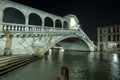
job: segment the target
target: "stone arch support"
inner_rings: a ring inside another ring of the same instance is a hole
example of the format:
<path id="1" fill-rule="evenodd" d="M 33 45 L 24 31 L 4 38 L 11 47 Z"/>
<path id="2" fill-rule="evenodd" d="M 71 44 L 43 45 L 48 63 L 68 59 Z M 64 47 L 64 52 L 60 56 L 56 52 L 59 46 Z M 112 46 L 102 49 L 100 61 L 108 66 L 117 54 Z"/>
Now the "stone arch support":
<path id="1" fill-rule="evenodd" d="M 67 49 L 73 50 L 86 51 L 94 51 L 95 47 L 94 49 L 94 45 L 93 47 L 90 43 L 86 42 L 87 41 L 83 39 L 73 35 L 71 36 L 58 36 L 60 37 L 57 36 L 52 38 L 51 40 L 51 44 L 48 44 L 44 46 L 44 50 L 43 48 L 42 51 L 44 54 L 47 50 L 48 52 L 48 49 L 52 48 L 52 46 L 53 46 L 57 43 L 61 45 L 62 46 L 63 46 Z M 71 42 L 67 41 L 66 41 L 67 43 L 64 42 L 65 38 L 66 39 L 69 38 L 70 41 L 70 37 L 72 39 L 76 38 L 78 40 L 72 42 L 75 42 L 71 44 Z M 61 43 L 61 41 L 62 41 L 62 42 Z M 71 47 L 70 48 L 70 46 L 71 46 Z M 74 46 L 74 47 L 73 48 L 73 46 Z M 76 46 L 76 47 L 75 48 L 75 46 Z"/>

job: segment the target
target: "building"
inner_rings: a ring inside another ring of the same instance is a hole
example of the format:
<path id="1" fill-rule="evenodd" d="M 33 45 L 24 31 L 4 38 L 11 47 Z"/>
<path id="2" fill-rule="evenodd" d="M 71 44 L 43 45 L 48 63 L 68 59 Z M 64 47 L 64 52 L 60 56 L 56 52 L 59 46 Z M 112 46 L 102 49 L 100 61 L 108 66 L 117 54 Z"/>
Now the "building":
<path id="1" fill-rule="evenodd" d="M 97 28 L 98 36 L 98 49 L 99 51 L 112 52 L 120 52 L 120 24 L 116 24 L 118 25 L 103 26 Z"/>

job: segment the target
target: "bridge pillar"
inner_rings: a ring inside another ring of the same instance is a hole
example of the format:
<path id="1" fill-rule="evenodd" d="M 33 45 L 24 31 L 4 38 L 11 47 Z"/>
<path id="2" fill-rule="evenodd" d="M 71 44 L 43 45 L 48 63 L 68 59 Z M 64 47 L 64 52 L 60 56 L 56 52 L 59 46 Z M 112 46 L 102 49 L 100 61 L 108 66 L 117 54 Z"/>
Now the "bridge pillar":
<path id="1" fill-rule="evenodd" d="M 64 27 L 63 28 L 64 23 L 62 20 L 62 22 L 62 30 Z"/>
<path id="2" fill-rule="evenodd" d="M 42 28 L 44 25 L 44 18 L 42 18 Z"/>
<path id="3" fill-rule="evenodd" d="M 3 10 L 4 9 L 0 8 L 0 23 L 2 23 L 3 17 Z"/>
<path id="4" fill-rule="evenodd" d="M 12 37 L 10 35 L 6 35 L 6 40 L 4 52 L 4 55 L 11 55 L 12 53 L 11 49 L 12 41 Z"/>
<path id="5" fill-rule="evenodd" d="M 27 16 L 29 15 L 25 16 L 25 24 L 28 25 L 29 16 Z"/>
<path id="6" fill-rule="evenodd" d="M 53 20 L 53 27 L 55 30 L 55 20 Z"/>

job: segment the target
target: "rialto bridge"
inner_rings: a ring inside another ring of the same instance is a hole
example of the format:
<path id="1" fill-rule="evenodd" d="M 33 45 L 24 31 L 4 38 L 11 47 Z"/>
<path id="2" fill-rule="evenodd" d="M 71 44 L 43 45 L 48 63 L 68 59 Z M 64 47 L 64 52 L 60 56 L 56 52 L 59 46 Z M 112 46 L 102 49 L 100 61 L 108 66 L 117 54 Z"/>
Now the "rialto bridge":
<path id="1" fill-rule="evenodd" d="M 51 48 L 56 44 L 58 44 L 61 46 L 65 49 L 75 50 L 86 51 L 94 51 L 95 49 L 95 47 L 93 43 L 86 34 L 81 28 L 79 22 L 79 21 L 75 15 L 69 14 L 63 17 L 59 16 L 33 8 L 27 6 L 14 2 L 7 0 L 0 0 L 0 53 L 1 55 L 18 54 L 35 54 L 39 55 L 43 54 Z"/>

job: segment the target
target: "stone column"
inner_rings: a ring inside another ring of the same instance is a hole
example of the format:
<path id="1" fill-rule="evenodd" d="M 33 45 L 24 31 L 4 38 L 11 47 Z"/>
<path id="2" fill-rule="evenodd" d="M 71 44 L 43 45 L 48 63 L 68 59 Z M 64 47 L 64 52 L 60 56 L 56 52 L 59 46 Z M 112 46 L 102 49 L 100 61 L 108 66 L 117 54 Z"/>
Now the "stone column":
<path id="1" fill-rule="evenodd" d="M 29 23 L 29 15 L 26 15 L 25 18 L 25 25 L 28 25 Z"/>
<path id="2" fill-rule="evenodd" d="M 2 26 L 3 20 L 3 10 L 4 9 L 0 8 L 0 31 L 4 30 L 3 29 L 3 24 Z M 0 7 L 2 4 L 1 2 Z"/>
<path id="3" fill-rule="evenodd" d="M 53 27 L 55 31 L 55 20 L 53 20 Z"/>
<path id="4" fill-rule="evenodd" d="M 42 17 L 41 16 L 42 22 L 42 29 L 40 30 L 44 30 L 45 25 L 44 22 L 45 22 L 44 19 L 46 18 Z"/>
<path id="5" fill-rule="evenodd" d="M 5 44 L 4 55 L 11 55 L 12 53 L 11 49 L 12 41 L 12 37 L 10 36 L 10 32 L 6 32 L 6 43 Z"/>

